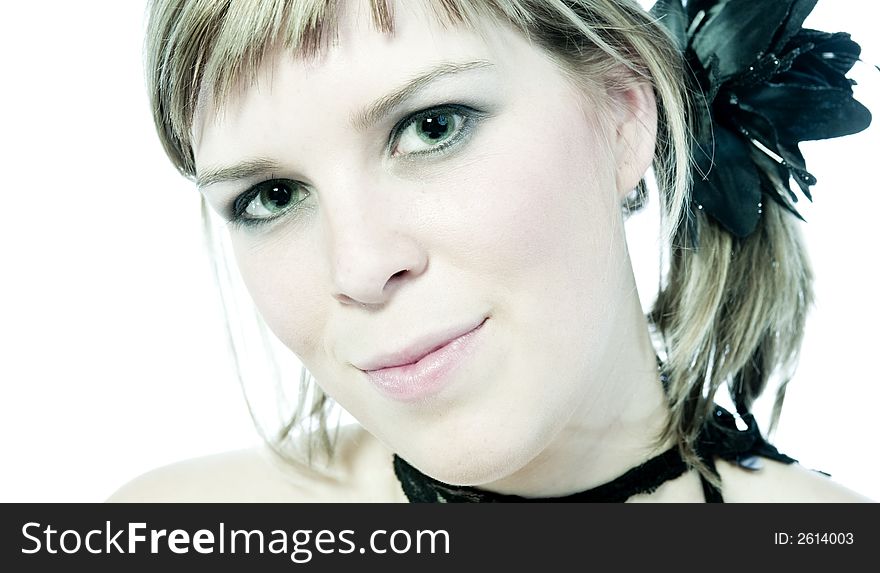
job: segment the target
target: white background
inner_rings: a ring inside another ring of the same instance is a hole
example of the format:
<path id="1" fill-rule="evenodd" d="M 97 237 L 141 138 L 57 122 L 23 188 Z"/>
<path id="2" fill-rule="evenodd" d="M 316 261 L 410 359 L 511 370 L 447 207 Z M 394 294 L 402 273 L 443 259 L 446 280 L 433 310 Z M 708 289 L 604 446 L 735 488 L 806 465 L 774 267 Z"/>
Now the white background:
<path id="1" fill-rule="evenodd" d="M 213 283 L 200 239 L 197 193 L 166 161 L 152 127 L 142 80 L 141 54 L 143 3 L 95 0 L 80 2 L 7 2 L 0 15 L 0 118 L 3 213 L 0 222 L 0 365 L 0 501 L 100 501 L 129 479 L 152 468 L 181 459 L 258 444 L 232 371 Z M 818 303 L 810 319 L 801 367 L 789 390 L 776 445 L 806 465 L 828 471 L 839 482 L 880 500 L 875 410 L 880 392 L 878 369 L 877 240 L 880 212 L 877 176 L 880 125 L 842 140 L 804 145 L 809 167 L 821 182 L 813 189 L 817 205 L 803 208 L 809 223 L 804 227 L 817 273 Z M 857 0 L 822 0 L 807 25 L 828 31 L 847 30 L 863 45 L 865 61 L 880 64 L 876 3 Z M 649 214 L 634 218 L 631 239 L 641 286 L 649 293 L 655 281 Z M 862 64 L 852 75 L 859 80 L 858 98 L 880 114 L 880 71 Z M 767 427 L 769 403 L 757 408 L 759 424 Z"/>

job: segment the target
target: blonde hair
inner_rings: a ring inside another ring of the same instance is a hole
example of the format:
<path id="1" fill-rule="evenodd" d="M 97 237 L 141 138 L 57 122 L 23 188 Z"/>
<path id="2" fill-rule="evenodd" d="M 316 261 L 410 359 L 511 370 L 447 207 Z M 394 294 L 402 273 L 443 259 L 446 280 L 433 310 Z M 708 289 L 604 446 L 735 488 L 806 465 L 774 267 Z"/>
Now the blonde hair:
<path id="1" fill-rule="evenodd" d="M 660 194 L 663 258 L 669 265 L 648 318 L 661 337 L 670 420 L 655 444 L 675 440 L 685 460 L 718 487 L 721 479 L 697 453 L 696 438 L 711 409 L 716 391 L 725 382 L 740 413 L 746 413 L 776 373 L 781 379 L 771 419 L 771 432 L 777 424 L 787 383 L 794 373 L 807 310 L 813 300 L 811 270 L 794 220 L 770 201 L 765 202 L 758 229 L 746 239 L 735 238 L 697 210 L 689 211 L 691 162 L 690 110 L 691 100 L 680 53 L 663 27 L 634 0 L 440 0 L 429 3 L 443 24 L 475 27 L 487 18 L 510 24 L 553 57 L 570 77 L 599 78 L 611 89 L 621 82 L 650 82 L 657 98 L 659 123 L 654 169 Z M 156 127 L 169 158 L 186 177 L 196 177 L 190 133 L 200 91 L 210 85 L 210 94 L 220 106 L 237 86 L 253 80 L 266 52 L 279 45 L 306 59 L 319 55 L 328 34 L 336 29 L 336 4 L 329 0 L 154 0 L 151 5 L 146 47 L 148 86 Z M 314 448 L 332 456 L 333 444 L 326 421 L 331 402 L 303 368 L 297 405 L 278 432 L 264 437 L 270 446 L 293 463 L 309 467 Z M 370 0 L 373 25 L 382 32 L 390 33 L 395 25 L 389 0 Z M 313 421 L 317 429 L 309 435 L 306 460 L 290 452 L 293 431 Z M 644 181 L 623 206 L 625 215 L 640 209 L 646 200 Z M 698 245 L 690 243 L 692 235 L 699 235 Z M 243 386 L 241 363 L 236 363 Z M 613 72 L 627 68 L 627 75 Z"/>

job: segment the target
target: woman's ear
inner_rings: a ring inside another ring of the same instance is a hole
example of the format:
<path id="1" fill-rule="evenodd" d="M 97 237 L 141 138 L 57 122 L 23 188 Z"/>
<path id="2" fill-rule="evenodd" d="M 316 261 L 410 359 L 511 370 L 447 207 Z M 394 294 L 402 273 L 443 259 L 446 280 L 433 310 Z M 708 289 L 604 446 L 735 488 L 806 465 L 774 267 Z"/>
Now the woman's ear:
<path id="1" fill-rule="evenodd" d="M 614 121 L 613 127 L 615 131 L 611 133 L 616 169 L 616 179 L 618 196 L 622 199 L 635 189 L 651 165 L 655 154 L 658 116 L 657 106 L 653 88 L 647 81 L 630 81 L 625 88 L 619 87 L 609 91 Z"/>

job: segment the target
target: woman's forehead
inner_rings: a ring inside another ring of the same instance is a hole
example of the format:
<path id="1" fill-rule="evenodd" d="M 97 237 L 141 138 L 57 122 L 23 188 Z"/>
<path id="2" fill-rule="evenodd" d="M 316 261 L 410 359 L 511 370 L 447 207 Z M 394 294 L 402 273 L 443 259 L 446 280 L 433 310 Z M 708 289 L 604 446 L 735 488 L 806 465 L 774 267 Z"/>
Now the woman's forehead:
<path id="1" fill-rule="evenodd" d="M 292 56 L 304 71 L 323 68 L 334 59 L 344 59 L 350 64 L 367 63 L 377 72 L 387 69 L 390 64 L 406 59 L 430 58 L 438 51 L 461 52 L 480 48 L 480 39 L 492 36 L 500 24 L 486 3 L 462 1 L 436 2 L 425 0 L 343 0 L 339 2 L 320 0 L 278 1 L 276 14 L 259 7 L 262 3 L 246 3 L 251 9 L 232 11 L 222 16 L 222 21 L 212 23 L 207 21 L 193 26 L 219 29 L 210 46 L 192 46 L 196 50 L 205 50 L 195 65 L 203 70 L 193 103 L 195 112 L 204 112 L 207 106 L 222 107 L 231 97 L 268 78 L 273 67 Z M 483 7 L 480 11 L 462 9 L 471 4 Z"/>
<path id="2" fill-rule="evenodd" d="M 487 18 L 474 25 L 450 25 L 441 21 L 421 2 L 408 3 L 395 10 L 393 34 L 377 29 L 368 11 L 362 8 L 370 0 L 352 0 L 347 8 L 338 13 L 338 30 L 324 48 L 310 57 L 283 47 L 277 47 L 265 54 L 253 77 L 240 77 L 235 88 L 220 98 L 214 97 L 217 92 L 214 85 L 204 84 L 201 89 L 192 126 L 193 148 L 198 147 L 207 123 L 231 121 L 250 103 L 274 97 L 276 91 L 283 90 L 291 105 L 303 105 L 303 113 L 319 113 L 333 103 L 349 100 L 352 114 L 364 116 L 362 124 L 369 124 L 370 108 L 391 103 L 384 100 L 397 98 L 407 85 L 423 83 L 429 80 L 481 69 L 502 72 L 524 63 L 519 55 L 525 50 L 538 52 L 514 29 L 504 27 Z"/>

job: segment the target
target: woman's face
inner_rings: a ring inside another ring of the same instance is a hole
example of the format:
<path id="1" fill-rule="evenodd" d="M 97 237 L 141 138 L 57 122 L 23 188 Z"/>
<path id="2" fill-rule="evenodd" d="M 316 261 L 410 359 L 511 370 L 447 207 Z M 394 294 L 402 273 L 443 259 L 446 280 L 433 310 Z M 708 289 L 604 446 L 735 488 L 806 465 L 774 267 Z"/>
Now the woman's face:
<path id="1" fill-rule="evenodd" d="M 340 18 L 339 38 L 311 64 L 280 52 L 266 59 L 259 80 L 218 110 L 207 102 L 197 115 L 192 138 L 201 188 L 212 206 L 227 217 L 234 208 L 261 224 L 229 227 L 238 265 L 257 307 L 277 337 L 299 357 L 325 391 L 390 448 L 427 473 L 447 482 L 479 485 L 507 476 L 537 456 L 587 403 L 597 412 L 608 393 L 600 391 L 617 334 L 616 311 L 634 297 L 617 201 L 638 180 L 623 183 L 620 165 L 627 164 L 612 113 L 602 123 L 596 101 L 572 85 L 547 56 L 512 29 L 486 26 L 483 36 L 457 28 L 445 29 L 417 3 L 397 3 L 393 36 L 373 30 L 365 2 L 348 2 Z M 364 370 L 411 360 L 462 333 L 469 333 L 413 366 L 368 373 Z"/>

